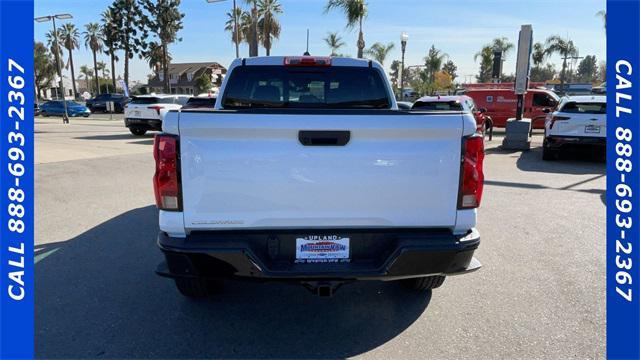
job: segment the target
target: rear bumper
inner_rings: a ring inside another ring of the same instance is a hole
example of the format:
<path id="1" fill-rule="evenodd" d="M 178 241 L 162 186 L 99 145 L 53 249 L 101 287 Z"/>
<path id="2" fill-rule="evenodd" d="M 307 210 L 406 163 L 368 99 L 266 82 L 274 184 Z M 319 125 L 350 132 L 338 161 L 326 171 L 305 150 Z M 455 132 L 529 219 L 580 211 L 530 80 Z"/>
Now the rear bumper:
<path id="1" fill-rule="evenodd" d="M 551 135 L 546 137 L 547 146 L 551 148 L 557 148 L 565 146 L 579 145 L 596 146 L 606 146 L 606 137 L 574 136 L 557 136 Z"/>
<path id="2" fill-rule="evenodd" d="M 162 128 L 162 121 L 158 119 L 152 119 L 130 118 L 125 118 L 124 120 L 126 128 L 133 127 L 138 127 L 143 128 L 149 130 L 155 130 L 160 131 Z"/>
<path id="3" fill-rule="evenodd" d="M 235 276 L 262 279 L 295 280 L 392 280 L 431 275 L 458 275 L 479 269 L 481 265 L 473 256 L 480 242 L 479 232 L 474 229 L 465 235 L 454 235 L 446 231 L 422 229 L 366 230 L 317 231 L 226 231 L 194 233 L 184 238 L 174 238 L 161 231 L 158 236 L 158 245 L 165 255 L 166 262 L 159 266 L 157 272 L 160 276 L 173 277 L 230 277 Z M 295 263 L 295 237 L 313 234 L 337 234 L 350 237 L 351 262 L 333 263 Z"/>

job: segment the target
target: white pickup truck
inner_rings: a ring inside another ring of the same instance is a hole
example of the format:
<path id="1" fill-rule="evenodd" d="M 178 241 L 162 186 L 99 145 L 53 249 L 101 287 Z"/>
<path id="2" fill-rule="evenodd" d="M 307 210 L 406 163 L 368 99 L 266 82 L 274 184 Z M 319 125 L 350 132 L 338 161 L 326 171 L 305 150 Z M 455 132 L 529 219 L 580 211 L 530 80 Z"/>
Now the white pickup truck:
<path id="1" fill-rule="evenodd" d="M 374 61 L 343 58 L 307 57 L 260 57 L 234 60 L 213 109 L 194 109 L 168 112 L 163 122 L 163 133 L 155 137 L 154 154 L 156 161 L 154 187 L 159 216 L 158 244 L 167 259 L 156 269 L 159 275 L 174 278 L 179 291 L 187 297 L 201 297 L 218 290 L 220 279 L 229 277 L 297 281 L 319 295 L 331 295 L 341 284 L 355 280 L 401 280 L 418 290 L 437 288 L 447 276 L 470 272 L 482 266 L 473 256 L 480 240 L 476 225 L 476 210 L 481 200 L 483 181 L 483 138 L 477 134 L 473 114 L 463 111 L 399 111 L 383 68 Z"/>

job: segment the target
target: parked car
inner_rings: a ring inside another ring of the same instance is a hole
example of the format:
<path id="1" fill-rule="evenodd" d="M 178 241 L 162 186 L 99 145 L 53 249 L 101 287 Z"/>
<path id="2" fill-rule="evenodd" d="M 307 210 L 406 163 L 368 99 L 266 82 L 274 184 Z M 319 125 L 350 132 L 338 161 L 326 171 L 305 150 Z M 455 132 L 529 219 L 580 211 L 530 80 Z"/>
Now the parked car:
<path id="1" fill-rule="evenodd" d="M 446 96 L 425 96 L 417 100 L 412 106 L 412 110 L 441 111 L 464 111 L 473 114 L 477 128 L 477 132 L 483 135 L 492 129 L 493 119 L 486 115 L 486 109 L 476 107 L 475 103 L 471 97 L 464 95 L 448 95 Z"/>
<path id="2" fill-rule="evenodd" d="M 41 111 L 40 106 L 38 102 L 34 102 L 34 116 L 39 116 Z"/>
<path id="3" fill-rule="evenodd" d="M 144 135 L 148 131 L 162 131 L 162 118 L 169 110 L 179 110 L 188 100 L 190 96 L 186 95 L 158 95 L 148 95 L 136 96 L 126 105 L 124 113 L 125 117 L 124 121 L 126 126 L 133 135 L 140 136 Z"/>
<path id="4" fill-rule="evenodd" d="M 212 97 L 206 96 L 198 96 L 189 98 L 186 104 L 181 109 L 193 109 L 197 108 L 202 109 L 213 109 L 216 101 L 216 97 L 210 96 Z"/>
<path id="5" fill-rule="evenodd" d="M 61 116 L 65 114 L 64 104 L 62 100 L 51 100 L 53 101 L 48 101 L 40 105 L 40 115 L 45 117 L 52 116 Z M 67 109 L 67 113 L 69 117 L 77 117 L 81 116 L 86 117 L 90 116 L 91 112 L 87 107 L 77 102 L 73 101 L 66 100 Z"/>
<path id="6" fill-rule="evenodd" d="M 606 94 L 606 82 L 603 82 L 600 86 L 594 87 L 592 89 L 592 93 L 595 94 Z"/>
<path id="7" fill-rule="evenodd" d="M 100 94 L 93 98 L 86 101 L 86 106 L 93 112 L 101 111 L 102 112 L 107 112 L 107 102 L 114 102 L 115 112 L 118 113 L 122 113 L 126 104 L 130 101 L 130 98 L 123 95 L 124 94 L 108 93 Z"/>
<path id="8" fill-rule="evenodd" d="M 156 269 L 161 276 L 174 278 L 178 290 L 187 297 L 204 297 L 222 283 L 218 279 L 232 277 L 299 282 L 318 295 L 330 295 L 343 283 L 358 280 L 400 280 L 420 292 L 441 286 L 446 276 L 469 273 L 482 265 L 472 256 L 481 241 L 475 220 L 483 189 L 483 138 L 476 133 L 476 122 L 470 112 L 441 112 L 399 111 L 383 67 L 371 60 L 321 57 L 270 57 L 235 59 L 222 86 L 214 111 L 191 109 L 168 112 L 164 118 L 163 133 L 155 136 L 154 149 L 156 168 L 153 184 L 160 217 L 157 243 L 167 260 Z"/>
<path id="9" fill-rule="evenodd" d="M 544 160 L 552 160 L 556 158 L 560 151 L 564 148 L 572 146 L 598 146 L 602 147 L 606 146 L 606 96 L 600 95 L 593 95 L 589 96 L 581 96 L 567 97 L 563 98 L 557 110 L 549 113 L 545 121 L 545 131 L 543 145 L 543 154 L 542 156 Z"/>
<path id="10" fill-rule="evenodd" d="M 513 89 L 468 89 L 466 95 L 472 98 L 478 107 L 486 109 L 486 115 L 490 117 L 493 121 L 492 125 L 496 127 L 505 127 L 507 119 L 511 118 L 515 118 L 517 101 L 517 97 Z M 532 119 L 533 128 L 540 129 L 544 129 L 544 120 L 546 116 L 545 110 L 554 110 L 558 104 L 560 99 L 555 93 L 549 90 L 541 89 L 528 89 L 524 99 L 524 117 Z"/>

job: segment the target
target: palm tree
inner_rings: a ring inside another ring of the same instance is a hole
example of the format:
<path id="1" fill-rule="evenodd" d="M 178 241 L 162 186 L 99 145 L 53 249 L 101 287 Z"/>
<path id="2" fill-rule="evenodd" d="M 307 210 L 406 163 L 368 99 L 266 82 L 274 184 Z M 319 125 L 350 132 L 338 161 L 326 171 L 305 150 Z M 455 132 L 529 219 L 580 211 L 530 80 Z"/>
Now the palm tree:
<path id="1" fill-rule="evenodd" d="M 90 92 L 91 89 L 90 87 L 91 79 L 91 75 L 93 71 L 94 70 L 85 65 L 82 65 L 80 69 L 81 76 L 82 75 L 84 75 L 86 82 L 87 88 Z"/>
<path id="2" fill-rule="evenodd" d="M 281 4 L 276 0 L 259 0 L 257 5 L 258 9 L 259 21 L 258 25 L 260 32 L 263 45 L 266 51 L 266 55 L 269 56 L 270 54 L 273 39 L 279 39 L 281 27 L 276 17 L 277 14 L 281 14 L 283 12 Z"/>
<path id="3" fill-rule="evenodd" d="M 75 73 L 73 59 L 73 49 L 79 49 L 79 32 L 74 24 L 66 23 L 61 26 L 60 33 L 63 42 L 63 46 L 68 50 L 69 56 L 69 63 L 71 71 L 71 75 L 72 85 L 74 97 L 77 96 L 77 92 L 75 80 Z"/>
<path id="4" fill-rule="evenodd" d="M 259 18 L 258 13 L 258 0 L 245 0 L 245 2 L 251 6 L 250 12 L 248 14 L 250 19 L 243 19 L 244 22 L 249 21 L 247 32 L 245 35 L 245 38 L 249 44 L 249 56 L 251 57 L 258 56 L 258 44 L 260 40 L 260 35 L 258 31 L 258 22 Z"/>
<path id="5" fill-rule="evenodd" d="M 96 93 L 100 93 L 99 82 L 98 70 L 97 63 L 97 53 L 103 51 L 103 43 L 101 29 L 100 25 L 97 23 L 90 23 L 85 25 L 85 31 L 83 32 L 85 44 L 87 48 L 91 49 L 93 55 L 93 59 L 95 76 L 96 87 L 97 91 Z"/>
<path id="6" fill-rule="evenodd" d="M 436 49 L 434 45 L 432 45 L 428 52 L 427 56 L 424 59 L 429 83 L 433 83 L 435 79 L 435 73 L 440 70 L 444 61 L 449 55 L 445 53 L 440 50 L 441 49 Z"/>
<path id="7" fill-rule="evenodd" d="M 243 14 L 243 10 L 237 6 L 235 9 L 235 15 L 234 17 L 233 9 L 226 14 L 228 19 L 225 23 L 225 31 L 231 32 L 231 39 L 234 44 L 238 41 L 238 45 L 244 41 L 244 32 L 242 30 L 240 22 L 242 18 Z M 235 28 L 235 24 L 236 18 L 238 21 L 238 33 L 236 37 L 234 26 Z"/>
<path id="8" fill-rule="evenodd" d="M 603 22 L 603 25 L 606 31 L 606 27 L 607 17 L 606 12 L 605 10 L 601 10 L 596 13 L 596 16 L 601 18 Z"/>
<path id="9" fill-rule="evenodd" d="M 328 1 L 325 7 L 325 13 L 333 9 L 340 9 L 347 16 L 347 27 L 352 28 L 358 25 L 359 27 L 359 33 L 357 45 L 358 49 L 357 58 L 363 58 L 365 44 L 363 32 L 362 30 L 363 20 L 367 15 L 367 5 L 365 0 L 328 0 Z"/>
<path id="10" fill-rule="evenodd" d="M 384 62 L 387 57 L 388 53 L 396 46 L 392 43 L 388 43 L 387 46 L 377 42 L 364 52 L 366 55 L 371 57 L 377 61 L 382 65 L 384 65 Z"/>
<path id="11" fill-rule="evenodd" d="M 253 17 L 249 11 L 243 11 L 239 20 L 238 27 L 244 41 L 249 45 L 249 56 L 258 56 L 253 54 L 257 54 L 257 50 L 252 50 L 254 42 L 257 43 L 260 41 L 260 33 L 254 33 L 253 29 Z"/>
<path id="12" fill-rule="evenodd" d="M 514 44 L 509 41 L 507 37 L 503 37 L 501 38 L 497 38 L 493 40 L 491 46 L 493 50 L 493 51 L 497 51 L 502 53 L 502 59 L 505 59 L 507 54 L 513 49 L 514 49 Z"/>
<path id="13" fill-rule="evenodd" d="M 537 42 L 533 45 L 532 56 L 533 65 L 538 66 L 542 65 L 544 61 L 547 56 L 548 55 L 544 46 L 542 43 Z"/>
<path id="14" fill-rule="evenodd" d="M 485 45 L 479 52 L 474 55 L 474 61 L 477 61 L 478 57 L 480 57 L 480 66 L 479 73 L 476 77 L 476 80 L 481 83 L 491 81 L 491 75 L 493 59 L 493 49 L 492 45 Z"/>
<path id="15" fill-rule="evenodd" d="M 50 52 L 54 55 L 55 63 L 55 69 L 61 83 L 62 79 L 62 72 L 61 67 L 62 69 L 61 63 L 63 55 L 62 51 L 62 47 L 59 45 L 63 43 L 60 30 L 59 28 L 56 35 L 52 29 L 46 34 L 47 44 L 49 46 Z M 59 84 L 56 86 L 60 86 Z"/>
<path id="16" fill-rule="evenodd" d="M 164 91 L 168 93 L 170 89 L 169 72 L 168 45 L 182 40 L 178 37 L 178 33 L 183 27 L 183 22 L 184 14 L 180 10 L 180 0 L 159 0 L 155 1 L 149 0 L 141 0 L 142 5 L 150 14 L 149 28 L 151 32 L 155 34 L 159 40 L 159 44 L 162 50 L 162 59 L 161 64 L 164 76 Z"/>
<path id="17" fill-rule="evenodd" d="M 145 58 L 148 63 L 150 68 L 158 75 L 162 67 L 163 55 L 162 46 L 155 42 L 150 42 L 148 51 L 145 54 Z"/>
<path id="18" fill-rule="evenodd" d="M 115 52 L 118 46 L 118 21 L 112 9 L 109 8 L 102 13 L 102 31 L 106 48 L 106 54 L 110 56 L 111 70 L 111 79 L 113 88 L 116 89 L 116 84 L 115 63 L 119 60 Z"/>
<path id="19" fill-rule="evenodd" d="M 564 84 L 566 72 L 567 62 L 567 58 L 578 56 L 578 50 L 575 46 L 571 40 L 566 40 L 558 35 L 551 35 L 546 40 L 546 54 L 551 55 L 557 53 L 563 58 L 562 68 L 560 76 L 561 88 L 564 92 Z"/>
<path id="20" fill-rule="evenodd" d="M 332 32 L 334 33 L 329 32 L 327 37 L 325 38 L 324 39 L 325 43 L 330 47 L 331 51 L 331 56 L 338 56 L 338 55 L 337 51 L 342 47 L 346 45 L 346 44 L 338 34 L 337 32 Z"/>

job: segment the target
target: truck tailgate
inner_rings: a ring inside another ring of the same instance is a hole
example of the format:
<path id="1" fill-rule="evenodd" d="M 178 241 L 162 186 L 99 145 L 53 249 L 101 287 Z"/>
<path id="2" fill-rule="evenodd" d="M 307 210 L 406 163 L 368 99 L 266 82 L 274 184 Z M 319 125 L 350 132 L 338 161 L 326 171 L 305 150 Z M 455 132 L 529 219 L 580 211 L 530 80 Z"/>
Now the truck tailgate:
<path id="1" fill-rule="evenodd" d="M 456 221 L 463 123 L 461 114 L 422 114 L 393 111 L 364 111 L 317 114 L 312 112 L 283 113 L 183 112 L 179 116 L 179 126 L 183 200 L 185 227 L 190 230 L 270 228 L 401 227 L 453 227 Z M 304 146 L 299 139 L 299 131 L 348 131 L 351 139 L 343 146 Z"/>

